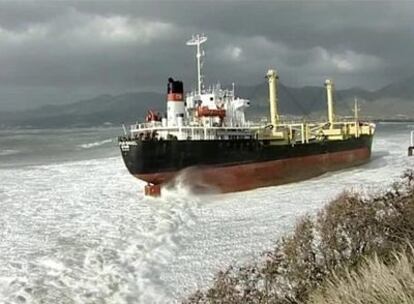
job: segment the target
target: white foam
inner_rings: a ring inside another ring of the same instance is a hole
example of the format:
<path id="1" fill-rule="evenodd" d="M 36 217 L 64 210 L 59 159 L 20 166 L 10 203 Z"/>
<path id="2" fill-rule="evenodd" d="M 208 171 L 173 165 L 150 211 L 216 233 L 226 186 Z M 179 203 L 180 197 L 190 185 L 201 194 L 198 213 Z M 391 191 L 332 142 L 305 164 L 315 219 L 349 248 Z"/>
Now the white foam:
<path id="1" fill-rule="evenodd" d="M 60 299 L 81 303 L 94 302 L 101 303 L 171 303 L 211 281 L 215 272 L 236 261 L 253 258 L 263 250 L 271 248 L 277 237 L 292 226 L 296 218 L 308 212 L 315 213 L 326 203 L 345 189 L 379 190 L 387 187 L 400 176 L 404 169 L 412 167 L 414 159 L 406 156 L 407 131 L 399 133 L 378 133 L 374 145 L 372 162 L 364 166 L 327 174 L 304 182 L 224 195 L 194 196 L 185 185 L 178 183 L 174 189 L 164 189 L 162 198 L 145 198 L 142 193 L 143 183 L 132 177 L 127 171 L 120 157 L 72 162 L 17 169 L 0 169 L 0 266 L 0 301 L 18 302 L 17 297 L 24 297 L 27 303 L 59 303 Z"/>
<path id="2" fill-rule="evenodd" d="M 1 150 L 0 151 L 0 156 L 5 156 L 12 155 L 20 153 L 20 151 L 19 150 L 11 149 L 3 149 Z"/>
<path id="3" fill-rule="evenodd" d="M 109 143 L 113 142 L 113 139 L 104 139 L 106 140 L 99 141 L 88 143 L 82 144 L 78 146 L 85 149 L 88 149 L 101 146 Z"/>

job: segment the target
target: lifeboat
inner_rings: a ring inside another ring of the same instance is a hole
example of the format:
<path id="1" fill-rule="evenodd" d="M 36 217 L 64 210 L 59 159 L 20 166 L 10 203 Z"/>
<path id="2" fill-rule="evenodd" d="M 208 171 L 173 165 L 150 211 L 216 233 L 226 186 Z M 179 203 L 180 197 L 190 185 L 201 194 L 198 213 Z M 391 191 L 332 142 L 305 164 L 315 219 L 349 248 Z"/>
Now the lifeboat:
<path id="1" fill-rule="evenodd" d="M 222 119 L 226 116 L 226 110 L 224 109 L 209 109 L 209 108 L 205 106 L 203 107 L 198 107 L 197 109 L 197 113 L 198 117 L 218 117 Z"/>
<path id="2" fill-rule="evenodd" d="M 159 121 L 161 121 L 161 118 L 159 113 L 155 113 L 154 111 L 150 110 L 149 109 L 148 113 L 145 118 L 146 122 Z"/>

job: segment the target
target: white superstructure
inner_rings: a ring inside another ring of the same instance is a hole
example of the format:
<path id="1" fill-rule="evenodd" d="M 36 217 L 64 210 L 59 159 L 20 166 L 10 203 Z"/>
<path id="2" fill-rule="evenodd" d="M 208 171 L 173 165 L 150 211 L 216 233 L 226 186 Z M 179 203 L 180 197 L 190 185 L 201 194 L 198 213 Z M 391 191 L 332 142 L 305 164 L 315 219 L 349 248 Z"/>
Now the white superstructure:
<path id="1" fill-rule="evenodd" d="M 235 97 L 234 84 L 232 89 L 225 89 L 219 84 L 205 88 L 203 81 L 203 76 L 202 71 L 203 63 L 202 59 L 205 55 L 201 45 L 207 41 L 207 37 L 203 35 L 197 35 L 187 42 L 187 45 L 196 47 L 197 81 L 197 89 L 184 95 L 183 85 L 181 81 L 175 81 L 171 77 L 169 80 L 167 98 L 167 113 L 166 118 L 153 116 L 148 119 L 146 123 L 132 125 L 130 131 L 131 135 L 141 137 L 156 136 L 156 139 L 172 139 L 183 140 L 192 139 L 196 140 L 213 139 L 252 138 L 254 133 L 245 119 L 245 111 L 250 105 L 250 101 L 239 97 Z"/>
<path id="2" fill-rule="evenodd" d="M 250 100 L 236 97 L 233 83 L 232 89 L 225 89 L 218 84 L 205 88 L 202 71 L 205 54 L 201 46 L 207 41 L 207 37 L 203 35 L 195 35 L 188 41 L 187 45 L 196 47 L 197 83 L 197 89 L 185 94 L 182 82 L 169 78 L 167 97 L 167 115 L 163 118 L 151 112 L 147 117 L 147 122 L 130 126 L 128 138 L 150 140 L 216 140 L 239 139 L 253 139 L 272 140 L 272 144 L 286 144 L 307 143 L 311 141 L 342 140 L 351 137 L 358 137 L 362 134 L 374 134 L 375 125 L 360 122 L 357 116 L 352 121 L 340 121 L 335 117 L 333 101 L 334 83 L 330 80 L 326 80 L 325 84 L 327 92 L 328 110 L 328 121 L 322 122 L 304 122 L 282 123 L 278 111 L 278 94 L 277 90 L 278 76 L 276 70 L 270 69 L 266 75 L 269 85 L 270 122 L 263 124 L 253 124 L 245 120 L 245 111 L 250 105 Z"/>

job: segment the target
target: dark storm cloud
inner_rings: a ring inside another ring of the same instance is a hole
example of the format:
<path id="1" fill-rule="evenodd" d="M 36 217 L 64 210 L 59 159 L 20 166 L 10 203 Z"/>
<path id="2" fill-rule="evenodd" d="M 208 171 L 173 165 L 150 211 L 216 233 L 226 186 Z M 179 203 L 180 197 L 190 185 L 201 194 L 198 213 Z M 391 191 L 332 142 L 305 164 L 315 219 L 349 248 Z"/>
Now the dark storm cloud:
<path id="1" fill-rule="evenodd" d="M 271 66 L 277 68 L 284 82 L 292 85 L 321 84 L 326 77 L 334 77 L 339 87 L 359 86 L 375 88 L 395 80 L 414 74 L 412 55 L 414 51 L 414 36 L 412 22 L 414 15 L 414 2 L 307 2 L 185 1 L 140 2 L 136 1 L 0 1 L 0 109 L 47 103 L 62 103 L 103 93 L 116 93 L 133 90 L 163 90 L 165 79 L 171 75 L 185 80 L 187 88 L 193 85 L 195 72 L 194 61 L 194 50 L 184 45 L 192 33 L 203 32 L 210 36 L 206 46 L 206 79 L 210 82 L 221 81 L 225 83 L 255 84 L 263 80 L 264 73 Z"/>

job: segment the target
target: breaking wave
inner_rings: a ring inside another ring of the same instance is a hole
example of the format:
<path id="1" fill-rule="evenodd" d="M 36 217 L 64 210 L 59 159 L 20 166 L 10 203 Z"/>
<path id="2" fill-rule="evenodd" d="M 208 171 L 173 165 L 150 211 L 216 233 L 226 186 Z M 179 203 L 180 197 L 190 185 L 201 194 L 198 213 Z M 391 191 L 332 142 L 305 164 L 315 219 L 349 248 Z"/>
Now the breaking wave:
<path id="1" fill-rule="evenodd" d="M 374 140 L 374 150 L 371 162 L 363 166 L 330 173 L 303 182 L 236 193 L 204 196 L 194 196 L 187 179 L 201 181 L 189 168 L 177 176 L 175 184 L 162 190 L 162 196 L 158 198 L 143 197 L 144 183 L 129 174 L 120 156 L 24 167 L 0 169 L 0 243 L 0 303 L 57 303 L 61 304 L 102 303 L 175 303 L 198 288 L 205 287 L 211 282 L 215 273 L 236 261 L 256 255 L 272 247 L 278 235 L 291 228 L 296 218 L 310 212 L 314 213 L 344 189 L 364 189 L 376 191 L 384 188 L 397 179 L 405 168 L 414 167 L 414 159 L 406 156 L 409 133 L 405 125 L 395 131 L 395 126 L 383 128 Z M 92 142 L 98 137 L 83 138 L 85 149 L 100 146 L 104 151 L 113 140 L 109 139 L 111 134 L 98 134 L 106 140 Z M 19 147 L 21 155 L 27 150 Z"/>
<path id="2" fill-rule="evenodd" d="M 176 296 L 176 286 L 172 284 L 168 269 L 173 259 L 179 255 L 186 243 L 186 236 L 196 225 L 197 219 L 195 213 L 198 208 L 198 198 L 183 195 L 171 190 L 162 198 L 146 198 L 141 193 L 143 184 L 128 174 L 120 157 L 103 159 L 37 166 L 22 170 L 10 169 L 0 170 L 0 176 L 4 178 L 8 195 L 3 196 L 0 190 L 0 207 L 9 206 L 8 210 L 0 214 L 0 240 L 6 245 L 0 249 L 0 302 L 17 303 L 132 303 L 171 303 Z M 20 184 L 15 181 L 23 181 L 27 184 L 23 191 L 19 190 Z M 30 203 L 22 209 L 22 203 L 30 196 Z M 107 185 L 108 180 L 114 181 Z"/>
<path id="3" fill-rule="evenodd" d="M 0 156 L 4 156 L 13 155 L 20 153 L 20 151 L 12 149 L 2 149 L 4 150 L 0 150 Z"/>
<path id="4" fill-rule="evenodd" d="M 217 189 L 213 186 L 203 181 L 202 175 L 198 167 L 191 167 L 180 171 L 176 177 L 166 185 L 162 190 L 162 195 L 178 195 L 182 197 L 202 194 L 205 195 L 212 195 L 220 193 L 219 189 Z"/>
<path id="5" fill-rule="evenodd" d="M 79 147 L 86 149 L 88 149 L 100 146 L 113 142 L 113 139 L 105 139 L 105 140 L 89 143 L 79 145 Z"/>

